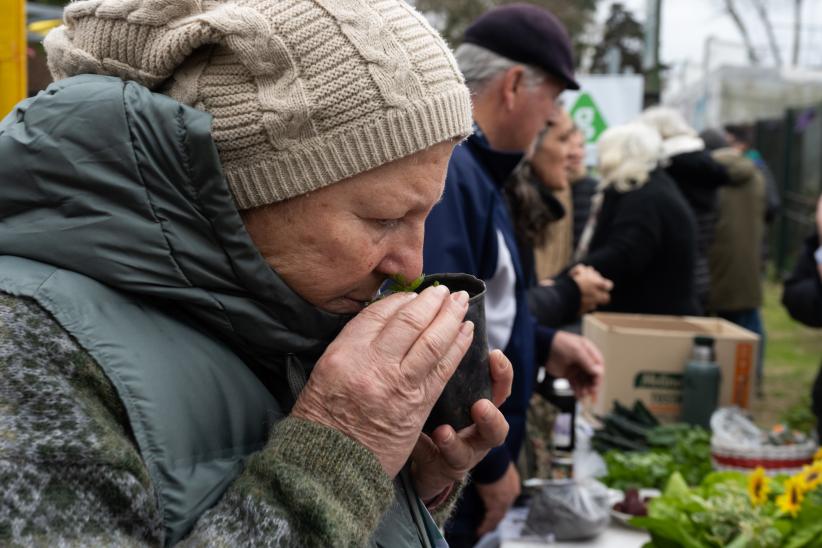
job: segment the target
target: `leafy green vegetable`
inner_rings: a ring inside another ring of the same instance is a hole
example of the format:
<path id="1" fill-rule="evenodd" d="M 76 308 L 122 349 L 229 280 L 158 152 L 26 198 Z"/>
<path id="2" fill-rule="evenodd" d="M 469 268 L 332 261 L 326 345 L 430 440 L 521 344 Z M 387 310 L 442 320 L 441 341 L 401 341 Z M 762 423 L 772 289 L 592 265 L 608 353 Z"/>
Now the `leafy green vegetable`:
<path id="1" fill-rule="evenodd" d="M 671 546 L 682 546 L 694 548 L 802 548 L 822 546 L 822 488 L 815 488 L 806 493 L 799 513 L 794 520 L 778 508 L 773 499 L 775 494 L 785 490 L 780 485 L 785 479 L 771 478 L 773 493 L 764 503 L 754 504 L 748 492 L 749 476 L 738 472 L 715 472 L 706 476 L 698 487 L 689 487 L 681 473 L 672 474 L 661 496 L 652 500 L 648 506 L 648 517 L 632 518 L 630 524 L 649 530 L 652 539 L 646 548 L 667 548 Z"/>
<path id="2" fill-rule="evenodd" d="M 396 274 L 391 277 L 392 284 L 389 289 L 392 292 L 414 292 L 421 284 L 425 278 L 424 274 L 417 278 L 410 281 L 400 274 Z"/>
<path id="3" fill-rule="evenodd" d="M 612 438 L 612 434 L 604 433 L 599 434 L 601 440 L 609 441 L 612 447 L 624 448 L 625 451 L 614 450 L 606 451 L 604 456 L 608 472 L 603 482 L 613 488 L 622 489 L 633 487 L 649 487 L 662 488 L 672 473 L 679 472 L 689 485 L 698 485 L 712 470 L 710 455 L 710 435 L 703 428 L 686 425 L 663 425 L 649 430 L 647 437 L 648 443 L 654 446 L 649 450 L 635 442 L 621 438 Z"/>

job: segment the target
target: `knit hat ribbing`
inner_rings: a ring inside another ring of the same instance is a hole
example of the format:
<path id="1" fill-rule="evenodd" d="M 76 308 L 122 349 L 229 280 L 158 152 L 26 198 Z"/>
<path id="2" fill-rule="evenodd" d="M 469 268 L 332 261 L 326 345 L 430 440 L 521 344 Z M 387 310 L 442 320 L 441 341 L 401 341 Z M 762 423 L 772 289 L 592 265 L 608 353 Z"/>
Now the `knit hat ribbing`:
<path id="1" fill-rule="evenodd" d="M 192 0 L 85 0 L 69 4 L 65 10 L 66 25 L 52 31 L 45 40 L 50 68 L 56 79 L 83 73 L 109 74 L 136 81 L 210 113 L 213 117 L 212 132 L 228 182 L 240 210 L 256 207 L 303 194 L 408 155 L 448 139 L 465 136 L 471 132 L 471 108 L 468 90 L 447 45 L 416 11 L 402 0 L 237 0 L 233 2 Z"/>

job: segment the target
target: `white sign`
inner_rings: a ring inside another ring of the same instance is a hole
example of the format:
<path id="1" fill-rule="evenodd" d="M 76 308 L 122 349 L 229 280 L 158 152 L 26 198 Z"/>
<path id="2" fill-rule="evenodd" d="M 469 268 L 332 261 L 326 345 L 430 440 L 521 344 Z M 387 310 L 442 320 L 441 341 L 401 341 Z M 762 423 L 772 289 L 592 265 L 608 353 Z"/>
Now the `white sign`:
<path id="1" fill-rule="evenodd" d="M 636 75 L 580 75 L 577 79 L 581 86 L 580 91 L 566 91 L 562 96 L 565 107 L 571 114 L 574 121 L 586 137 L 587 143 L 587 163 L 592 166 L 596 160 L 596 151 L 595 144 L 602 132 L 609 127 L 625 124 L 637 118 L 642 110 L 644 84 L 642 76 Z"/>

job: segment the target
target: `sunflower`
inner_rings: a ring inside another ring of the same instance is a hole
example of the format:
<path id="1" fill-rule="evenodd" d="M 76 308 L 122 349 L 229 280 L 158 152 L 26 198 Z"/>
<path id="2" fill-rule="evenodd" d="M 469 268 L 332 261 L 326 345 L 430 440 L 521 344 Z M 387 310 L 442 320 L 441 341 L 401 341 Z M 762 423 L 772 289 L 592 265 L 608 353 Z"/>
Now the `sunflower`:
<path id="1" fill-rule="evenodd" d="M 821 461 L 822 461 L 822 447 L 820 447 L 816 452 L 813 458 L 814 462 Z"/>
<path id="2" fill-rule="evenodd" d="M 790 515 L 795 518 L 799 512 L 804 496 L 802 480 L 798 475 L 787 479 L 784 484 L 784 493 L 776 498 L 776 503 L 782 512 Z"/>
<path id="3" fill-rule="evenodd" d="M 768 495 L 770 492 L 769 480 L 765 473 L 764 468 L 759 467 L 748 477 L 748 493 L 750 501 L 755 506 L 763 505 L 768 499 Z"/>
<path id="4" fill-rule="evenodd" d="M 805 466 L 799 476 L 804 491 L 807 492 L 813 490 L 822 483 L 822 461 L 816 461 L 810 466 Z"/>

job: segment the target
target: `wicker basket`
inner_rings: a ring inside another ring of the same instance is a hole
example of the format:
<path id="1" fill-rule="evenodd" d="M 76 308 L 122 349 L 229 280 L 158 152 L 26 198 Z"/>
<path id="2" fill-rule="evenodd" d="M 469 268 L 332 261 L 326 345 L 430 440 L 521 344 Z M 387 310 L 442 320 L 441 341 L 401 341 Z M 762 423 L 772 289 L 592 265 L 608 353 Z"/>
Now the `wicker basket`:
<path id="1" fill-rule="evenodd" d="M 788 474 L 794 474 L 802 470 L 803 466 L 811 464 L 817 447 L 815 442 L 811 440 L 800 444 L 777 446 L 764 445 L 758 446 L 730 445 L 714 438 L 711 443 L 711 451 L 713 467 L 717 470 L 732 470 L 748 472 L 758 467 L 763 467 L 767 475 Z"/>

